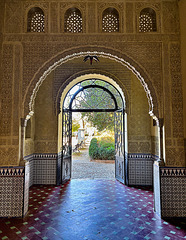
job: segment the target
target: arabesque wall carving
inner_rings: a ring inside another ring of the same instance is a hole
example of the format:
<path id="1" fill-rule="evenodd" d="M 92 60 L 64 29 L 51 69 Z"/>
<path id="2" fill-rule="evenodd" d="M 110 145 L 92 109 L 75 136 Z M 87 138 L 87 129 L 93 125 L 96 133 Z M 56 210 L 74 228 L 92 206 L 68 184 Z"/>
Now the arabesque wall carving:
<path id="1" fill-rule="evenodd" d="M 1 105 L 1 109 L 0 128 L 0 135 L 3 136 L 10 136 L 11 134 L 11 121 L 12 115 L 11 117 L 10 112 L 12 112 L 12 88 L 13 74 L 12 69 L 13 71 L 13 45 L 11 44 L 5 44 L 3 47 L 3 60 L 2 65 L 3 75 L 3 79 L 1 82 L 1 100 L 2 98 Z"/>
<path id="2" fill-rule="evenodd" d="M 169 135 L 171 134 L 172 138 L 166 141 L 166 149 L 167 161 L 167 165 L 174 166 L 184 166 L 185 162 L 184 140 L 183 131 L 183 105 L 182 98 L 183 100 L 182 90 L 181 69 L 180 45 L 179 43 L 172 43 L 169 45 L 170 59 L 170 79 L 171 85 L 170 83 L 171 91 L 171 113 L 172 131 Z"/>
<path id="3" fill-rule="evenodd" d="M 55 142 L 53 141 L 48 140 L 48 137 L 47 140 L 45 140 L 35 141 L 35 147 L 34 152 L 37 153 L 56 153 L 57 151 L 57 139 Z"/>
<path id="4" fill-rule="evenodd" d="M 178 5 L 177 1 L 166 1 L 162 3 L 162 8 L 163 24 L 163 31 L 166 33 L 178 33 L 179 31 L 179 16 Z"/>
<path id="5" fill-rule="evenodd" d="M 149 74 L 148 76 L 145 69 L 144 71 L 138 64 L 133 61 L 133 58 L 129 58 L 129 57 L 117 51 L 103 47 L 89 47 L 85 46 L 80 48 L 69 50 L 71 51 L 66 51 L 60 55 L 57 55 L 51 62 L 45 63 L 47 64 L 43 67 L 44 68 L 39 70 L 35 76 L 35 77 L 30 85 L 29 91 L 25 97 L 26 97 L 25 108 L 26 114 L 28 114 L 28 105 L 30 101 L 30 97 L 32 93 L 33 89 L 36 84 L 40 75 L 40 78 L 48 68 L 55 62 L 59 59 L 65 59 L 65 56 L 72 56 L 72 60 L 74 58 L 73 54 L 77 52 L 83 60 L 83 55 L 81 56 L 82 51 L 86 53 L 85 50 L 89 51 L 93 49 L 93 50 L 97 52 L 98 50 L 98 56 L 99 54 L 99 49 L 100 51 L 100 56 L 102 56 L 102 52 L 104 49 L 105 58 L 111 54 L 112 58 L 117 60 L 115 61 L 121 61 L 116 59 L 122 58 L 120 59 L 127 61 L 130 65 L 136 69 L 146 81 L 149 88 L 151 92 L 151 97 L 152 95 L 154 105 L 154 109 L 153 111 L 156 116 L 159 116 L 160 112 L 159 108 L 161 108 L 159 104 L 159 101 L 157 101 L 157 95 L 152 82 L 149 78 Z M 31 60 L 30 55 L 26 54 L 25 58 L 25 62 L 24 66 L 25 70 L 25 75 L 24 79 L 26 79 L 27 83 L 27 84 L 25 82 L 25 87 L 31 80 L 31 78 L 29 81 L 28 76 L 32 76 L 32 72 L 36 71 L 37 67 Z M 37 57 L 33 56 L 34 59 L 39 58 L 41 59 L 41 54 L 42 56 L 44 51 L 44 58 L 49 55 L 50 56 L 52 51 L 49 51 L 50 47 L 49 43 L 46 49 L 44 49 L 44 44 L 40 45 L 42 46 L 37 45 L 36 50 L 37 48 Z M 135 52 L 140 53 L 139 49 L 143 49 L 144 46 L 146 48 L 145 52 L 142 51 L 143 54 L 147 53 L 147 48 L 144 43 L 143 48 L 142 46 L 138 49 L 139 45 L 136 46 Z M 127 44 L 125 44 L 125 47 L 122 48 L 128 52 L 131 46 L 132 53 L 134 51 L 132 46 L 134 45 L 130 44 L 127 49 Z M 59 51 L 61 45 L 56 44 L 55 48 L 51 46 L 53 50 L 55 49 Z M 42 65 L 42 62 L 38 61 L 37 63 L 41 65 Z M 33 65 L 32 69 L 29 64 Z M 82 62 L 81 58 L 79 62 Z M 149 60 L 150 63 L 150 57 L 148 60 Z M 23 84 L 23 88 L 24 90 L 24 86 Z M 157 60 L 158 61 L 159 57 Z M 26 66 L 29 65 L 28 67 Z M 135 44 L 134 47 L 135 48 Z"/>
<path id="6" fill-rule="evenodd" d="M 50 29 L 51 33 L 58 33 L 59 31 L 59 24 L 60 26 L 58 13 L 59 11 L 59 3 L 55 2 L 51 2 L 50 5 L 50 14 L 51 18 L 50 25 Z"/>
<path id="7" fill-rule="evenodd" d="M 10 145 L 11 146 L 5 147 L 4 146 L 0 148 L 0 157 L 1 155 L 0 161 L 0 165 L 3 166 L 3 165 L 6 166 L 17 166 L 18 164 L 18 148 Z"/>
<path id="8" fill-rule="evenodd" d="M 18 33 L 22 32 L 23 21 L 22 20 L 22 7 L 20 3 L 16 2 L 8 2 L 7 1 L 6 6 L 5 23 L 6 21 L 5 28 L 5 32 L 8 33 Z"/>
<path id="9" fill-rule="evenodd" d="M 172 113 L 173 133 L 173 137 L 176 138 L 183 138 L 183 130 L 182 132 L 183 126 L 183 104 L 182 100 L 183 98 L 182 89 L 181 70 L 181 64 L 180 49 L 180 45 L 177 43 L 172 43 L 170 46 L 170 67 L 172 87 L 172 109 L 173 115 Z"/>
<path id="10" fill-rule="evenodd" d="M 126 22 L 126 33 L 132 33 L 134 30 L 134 24 L 133 20 L 134 14 L 133 15 L 134 4 L 132 3 L 127 2 L 126 5 L 126 15 L 124 23 L 124 27 Z"/>

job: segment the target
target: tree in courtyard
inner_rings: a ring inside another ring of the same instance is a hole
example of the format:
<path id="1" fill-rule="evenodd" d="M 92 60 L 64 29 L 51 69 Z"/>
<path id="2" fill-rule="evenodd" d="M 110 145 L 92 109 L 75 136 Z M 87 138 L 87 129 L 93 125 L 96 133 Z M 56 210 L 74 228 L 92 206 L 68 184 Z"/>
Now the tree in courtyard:
<path id="1" fill-rule="evenodd" d="M 86 116 L 87 122 L 91 123 L 94 128 L 95 126 L 98 130 L 99 131 L 108 130 L 113 131 L 114 129 L 114 114 L 111 112 L 88 112 L 84 113 L 83 111 L 82 116 L 84 119 Z"/>

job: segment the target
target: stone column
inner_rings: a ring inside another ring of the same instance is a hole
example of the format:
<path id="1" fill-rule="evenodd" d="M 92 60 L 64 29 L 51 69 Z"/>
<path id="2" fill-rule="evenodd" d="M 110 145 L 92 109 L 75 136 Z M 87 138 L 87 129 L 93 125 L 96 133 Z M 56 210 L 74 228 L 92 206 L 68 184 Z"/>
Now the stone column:
<path id="1" fill-rule="evenodd" d="M 25 163 L 28 162 L 24 160 L 24 152 L 25 136 L 25 132 L 27 124 L 27 120 L 23 118 L 21 118 L 21 122 L 20 137 L 20 154 L 19 165 L 21 166 L 25 166 Z"/>
<path id="2" fill-rule="evenodd" d="M 159 142 L 159 160 L 158 160 L 154 162 L 153 171 L 153 177 L 154 181 L 153 185 L 154 189 L 154 210 L 158 216 L 159 215 L 161 217 L 162 206 L 161 197 L 161 178 L 160 167 L 165 165 L 164 158 L 163 154 L 164 148 L 163 140 L 164 136 L 163 130 L 164 122 L 163 118 L 159 118 L 161 119 L 158 119 L 158 124 Z"/>
<path id="3" fill-rule="evenodd" d="M 160 117 L 158 125 L 159 137 L 159 161 L 158 159 L 159 166 L 163 166 L 165 165 L 164 156 L 163 157 L 164 153 L 163 155 L 164 150 L 164 146 L 163 141 L 164 137 L 163 128 L 164 124 L 164 120 L 165 119 L 161 118 Z"/>

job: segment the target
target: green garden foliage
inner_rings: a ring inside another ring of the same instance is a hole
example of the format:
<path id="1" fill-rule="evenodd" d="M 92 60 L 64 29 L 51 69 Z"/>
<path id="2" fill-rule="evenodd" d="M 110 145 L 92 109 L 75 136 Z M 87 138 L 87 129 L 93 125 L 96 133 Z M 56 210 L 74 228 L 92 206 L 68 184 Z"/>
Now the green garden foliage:
<path id="1" fill-rule="evenodd" d="M 98 151 L 99 147 L 98 146 L 98 142 L 96 138 L 92 138 L 91 143 L 90 141 L 89 152 L 89 156 L 93 159 L 98 159 L 99 154 Z"/>
<path id="2" fill-rule="evenodd" d="M 103 138 L 99 140 L 98 140 L 95 138 L 93 138 L 90 143 L 89 150 L 89 155 L 91 158 L 91 159 L 108 160 L 114 160 L 115 158 L 115 146 L 114 142 L 112 138 Z"/>
<path id="3" fill-rule="evenodd" d="M 92 126 L 96 127 L 98 131 L 109 130 L 113 131 L 114 129 L 114 114 L 109 112 L 84 112 L 83 111 L 82 116 L 87 118 L 87 121 L 91 123 L 92 125 Z"/>

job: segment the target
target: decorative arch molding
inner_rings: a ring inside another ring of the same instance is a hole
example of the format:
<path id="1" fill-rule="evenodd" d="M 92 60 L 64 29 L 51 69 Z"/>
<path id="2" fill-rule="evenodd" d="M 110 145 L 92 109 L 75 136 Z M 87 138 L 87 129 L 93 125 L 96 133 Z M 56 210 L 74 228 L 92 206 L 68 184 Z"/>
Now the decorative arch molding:
<path id="1" fill-rule="evenodd" d="M 54 103 L 55 105 L 55 112 L 57 116 L 61 111 L 61 97 L 64 90 L 69 84 L 73 82 L 73 80 L 77 79 L 81 76 L 83 80 L 86 80 L 89 75 L 95 75 L 95 78 L 97 78 L 99 74 L 99 79 L 106 80 L 102 78 L 105 77 L 110 79 L 117 83 L 120 87 L 124 95 L 125 105 L 125 110 L 128 114 L 130 108 L 129 105 L 130 103 L 129 98 L 129 94 L 125 86 L 117 77 L 110 73 L 102 70 L 94 69 L 88 69 L 90 70 L 82 71 L 78 72 L 72 75 L 62 83 L 55 97 Z M 112 85 L 112 82 L 111 83 Z"/>
<path id="2" fill-rule="evenodd" d="M 55 56 L 40 67 L 32 79 L 28 87 L 23 100 L 24 110 L 24 115 L 26 119 L 33 115 L 34 111 L 34 101 L 36 97 L 38 91 L 43 82 L 50 73 L 59 66 L 73 59 L 78 58 L 82 58 L 88 55 L 96 55 L 101 58 L 105 58 L 113 60 L 117 62 L 126 67 L 133 72 L 140 81 L 146 93 L 149 105 L 149 114 L 157 120 L 159 117 L 159 106 L 157 97 L 155 89 L 149 75 L 144 68 L 133 59 L 126 55 L 118 51 L 111 49 L 103 47 L 90 47 L 86 46 L 88 47 L 83 47 L 75 48 L 65 51 Z"/>

